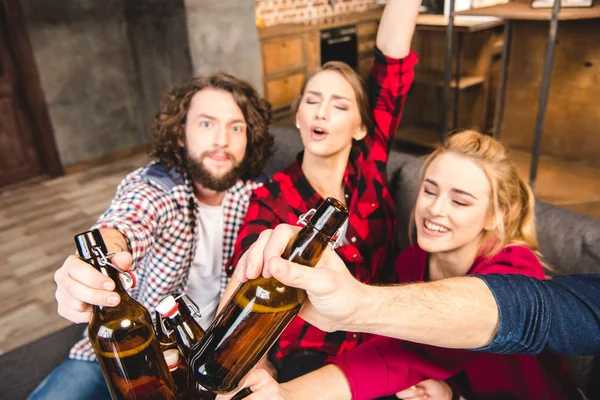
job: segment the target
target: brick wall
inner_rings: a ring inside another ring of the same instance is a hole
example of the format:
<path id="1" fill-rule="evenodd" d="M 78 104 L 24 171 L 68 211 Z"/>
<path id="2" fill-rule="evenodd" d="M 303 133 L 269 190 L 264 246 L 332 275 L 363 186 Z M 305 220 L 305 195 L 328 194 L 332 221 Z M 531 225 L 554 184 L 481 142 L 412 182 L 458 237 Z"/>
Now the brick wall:
<path id="1" fill-rule="evenodd" d="M 363 11 L 377 6 L 378 0 L 335 0 L 335 4 L 332 8 L 329 0 L 255 0 L 255 6 L 256 16 L 261 18 L 265 26 L 287 23 L 302 22 L 320 18 L 329 17 L 359 11 Z"/>

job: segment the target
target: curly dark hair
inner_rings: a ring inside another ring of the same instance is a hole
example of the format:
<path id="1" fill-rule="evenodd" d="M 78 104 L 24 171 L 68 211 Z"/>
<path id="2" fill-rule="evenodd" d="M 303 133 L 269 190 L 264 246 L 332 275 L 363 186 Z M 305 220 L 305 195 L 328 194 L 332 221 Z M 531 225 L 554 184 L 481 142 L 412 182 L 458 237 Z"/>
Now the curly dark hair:
<path id="1" fill-rule="evenodd" d="M 161 100 L 160 108 L 154 119 L 150 132 L 150 155 L 169 167 L 175 167 L 179 172 L 187 174 L 184 159 L 184 151 L 179 142 L 184 140 L 186 118 L 192 98 L 196 93 L 206 88 L 220 89 L 231 93 L 242 112 L 247 123 L 247 145 L 245 155 L 241 167 L 241 179 L 246 180 L 257 177 L 262 171 L 268 159 L 272 155 L 274 148 L 274 138 L 269 132 L 269 126 L 271 119 L 271 106 L 267 101 L 261 98 L 253 87 L 247 82 L 224 73 L 217 73 L 206 77 L 196 78 L 180 86 L 175 87 L 167 91 L 163 96 Z"/>

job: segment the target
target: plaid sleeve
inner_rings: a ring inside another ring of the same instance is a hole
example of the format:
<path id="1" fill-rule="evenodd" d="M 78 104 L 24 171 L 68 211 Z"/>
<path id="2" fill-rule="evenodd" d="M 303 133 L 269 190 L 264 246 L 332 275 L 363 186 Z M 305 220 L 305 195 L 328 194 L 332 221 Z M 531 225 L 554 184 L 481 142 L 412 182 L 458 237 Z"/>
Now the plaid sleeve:
<path id="1" fill-rule="evenodd" d="M 173 216 L 174 212 L 167 212 L 167 209 L 174 207 L 173 202 L 162 190 L 156 188 L 135 176 L 128 176 L 120 183 L 114 198 L 106 211 L 102 214 L 93 228 L 110 228 L 115 229 L 125 236 L 128 241 L 133 258 L 133 268 L 139 263 L 148 250 L 153 244 L 156 230 L 158 226 L 167 226 L 169 217 Z"/>
<path id="2" fill-rule="evenodd" d="M 282 222 L 273 209 L 269 207 L 255 194 L 253 194 L 243 223 L 241 227 L 234 247 L 233 254 L 229 261 L 226 270 L 230 276 L 244 252 L 255 242 L 262 231 L 273 228 Z"/>
<path id="3" fill-rule="evenodd" d="M 406 97 L 414 78 L 414 68 L 418 59 L 416 54 L 412 51 L 404 59 L 396 59 L 385 56 L 379 49 L 375 47 L 375 60 L 371 70 L 368 87 L 369 91 L 369 99 L 373 112 L 373 116 L 375 125 L 367 144 L 370 149 L 370 157 L 377 162 L 380 169 L 385 167 L 393 138 L 399 125 Z"/>

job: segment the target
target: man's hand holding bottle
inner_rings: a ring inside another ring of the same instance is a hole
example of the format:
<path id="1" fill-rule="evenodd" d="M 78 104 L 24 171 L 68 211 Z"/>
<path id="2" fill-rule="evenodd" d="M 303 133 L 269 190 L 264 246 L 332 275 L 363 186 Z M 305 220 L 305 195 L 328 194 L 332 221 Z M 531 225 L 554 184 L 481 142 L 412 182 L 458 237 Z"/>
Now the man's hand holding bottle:
<path id="1" fill-rule="evenodd" d="M 284 284 L 306 290 L 308 297 L 299 315 L 306 321 L 322 330 L 330 332 L 339 330 L 354 331 L 360 331 L 365 328 L 359 321 L 355 321 L 354 317 L 358 309 L 367 301 L 370 288 L 356 280 L 350 273 L 344 263 L 334 251 L 328 249 L 314 268 L 305 266 L 285 260 L 280 257 L 290 240 L 301 228 L 290 225 L 282 224 L 271 230 L 263 231 L 257 240 L 240 259 L 235 272 L 237 280 L 242 281 L 259 277 L 261 274 L 266 277 L 274 276 L 278 280 Z"/>
<path id="2" fill-rule="evenodd" d="M 115 284 L 111 279 L 75 255 L 71 255 L 65 261 L 61 267 L 55 272 L 54 279 L 57 285 L 55 296 L 58 304 L 57 311 L 62 317 L 76 323 L 89 322 L 92 315 L 93 305 L 108 306 L 116 306 L 120 301 L 119 295 L 114 292 Z M 128 252 L 118 252 L 112 258 L 112 264 L 124 271 L 129 270 L 132 265 L 132 255 Z"/>

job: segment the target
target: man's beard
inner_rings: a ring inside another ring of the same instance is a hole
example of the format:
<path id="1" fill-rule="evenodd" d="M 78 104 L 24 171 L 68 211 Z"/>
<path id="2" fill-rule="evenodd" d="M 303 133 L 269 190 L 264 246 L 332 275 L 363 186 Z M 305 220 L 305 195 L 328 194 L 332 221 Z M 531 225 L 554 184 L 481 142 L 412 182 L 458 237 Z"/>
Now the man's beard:
<path id="1" fill-rule="evenodd" d="M 190 175 L 191 179 L 196 183 L 207 189 L 219 192 L 225 191 L 235 185 L 235 184 L 240 177 L 243 166 L 242 163 L 235 163 L 233 156 L 229 153 L 227 153 L 228 158 L 233 161 L 233 165 L 229 171 L 222 176 L 218 177 L 216 176 L 204 167 L 203 162 L 206 157 L 210 156 L 211 152 L 203 152 L 198 161 L 193 159 L 186 150 L 184 153 L 184 158 L 185 166 Z"/>

